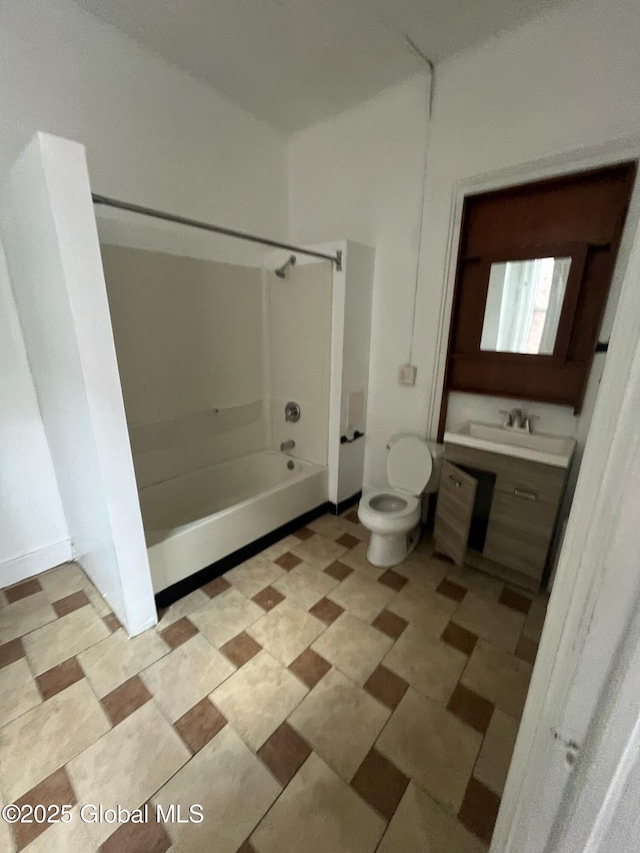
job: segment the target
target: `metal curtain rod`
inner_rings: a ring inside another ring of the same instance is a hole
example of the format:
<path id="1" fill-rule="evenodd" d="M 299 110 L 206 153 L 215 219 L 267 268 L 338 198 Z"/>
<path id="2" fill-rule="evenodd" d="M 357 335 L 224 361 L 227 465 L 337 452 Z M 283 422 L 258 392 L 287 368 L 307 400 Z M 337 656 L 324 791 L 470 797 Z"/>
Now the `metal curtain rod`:
<path id="1" fill-rule="evenodd" d="M 181 225 L 189 226 L 203 230 L 268 246 L 287 250 L 327 260 L 335 264 L 337 271 L 342 271 L 342 251 L 338 250 L 335 256 L 303 248 L 247 233 L 211 224 L 181 216 L 114 199 L 94 193 L 92 193 L 92 199 L 94 204 L 110 207 L 145 215 Z"/>

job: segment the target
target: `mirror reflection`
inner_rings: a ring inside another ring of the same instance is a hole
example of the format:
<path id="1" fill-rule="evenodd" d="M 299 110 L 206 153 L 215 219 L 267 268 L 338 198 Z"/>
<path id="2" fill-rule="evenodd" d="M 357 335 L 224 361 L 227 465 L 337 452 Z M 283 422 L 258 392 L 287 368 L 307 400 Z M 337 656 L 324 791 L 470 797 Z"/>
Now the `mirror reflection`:
<path id="1" fill-rule="evenodd" d="M 549 355 L 553 353 L 571 262 L 571 257 L 544 257 L 530 260 L 493 263 L 491 267 L 480 348 L 486 351 Z"/>

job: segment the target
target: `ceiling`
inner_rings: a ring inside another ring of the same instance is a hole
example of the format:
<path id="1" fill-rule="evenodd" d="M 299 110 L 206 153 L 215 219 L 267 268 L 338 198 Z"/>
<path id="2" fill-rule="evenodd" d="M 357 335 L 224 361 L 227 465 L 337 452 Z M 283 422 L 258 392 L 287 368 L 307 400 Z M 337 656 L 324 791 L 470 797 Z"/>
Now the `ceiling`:
<path id="1" fill-rule="evenodd" d="M 420 71 L 423 62 L 406 46 L 406 34 L 434 63 L 481 42 L 500 31 L 513 28 L 559 2 L 555 0 L 134 0 L 75 0 L 78 5 L 161 55 L 164 59 L 211 85 L 225 96 L 284 132 L 293 132 L 351 106 Z"/>

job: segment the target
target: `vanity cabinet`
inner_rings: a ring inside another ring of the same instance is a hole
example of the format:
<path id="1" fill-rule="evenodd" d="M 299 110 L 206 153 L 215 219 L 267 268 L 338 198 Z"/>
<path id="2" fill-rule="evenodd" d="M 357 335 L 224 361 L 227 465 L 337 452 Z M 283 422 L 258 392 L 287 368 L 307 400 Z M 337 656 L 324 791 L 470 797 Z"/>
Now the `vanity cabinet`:
<path id="1" fill-rule="evenodd" d="M 443 463 L 434 530 L 436 550 L 447 555 L 459 566 L 464 562 L 522 587 L 538 591 L 548 556 L 566 481 L 568 469 L 451 443 L 445 445 L 445 459 Z"/>

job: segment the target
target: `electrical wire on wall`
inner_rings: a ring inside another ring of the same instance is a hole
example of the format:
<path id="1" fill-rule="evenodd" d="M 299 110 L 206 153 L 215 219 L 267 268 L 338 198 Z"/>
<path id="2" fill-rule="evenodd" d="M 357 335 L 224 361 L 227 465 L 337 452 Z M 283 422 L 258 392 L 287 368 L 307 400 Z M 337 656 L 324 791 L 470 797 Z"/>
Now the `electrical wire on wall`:
<path id="1" fill-rule="evenodd" d="M 435 87 L 435 67 L 433 63 L 417 46 L 409 36 L 403 34 L 404 40 L 414 55 L 418 57 L 427 67 L 429 72 L 428 95 L 426 101 L 426 122 L 421 194 L 419 218 L 418 247 L 417 245 L 413 303 L 409 353 L 408 364 L 412 366 L 415 329 L 417 297 L 423 234 L 424 214 L 428 165 L 429 145 L 432 111 Z"/>

